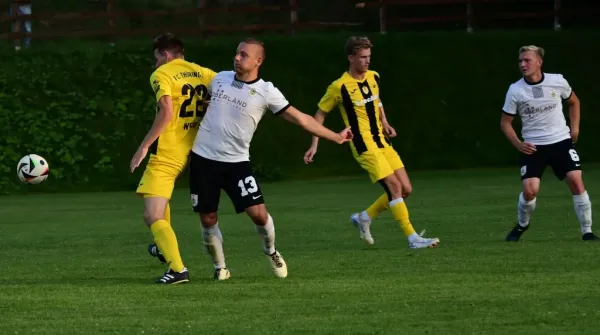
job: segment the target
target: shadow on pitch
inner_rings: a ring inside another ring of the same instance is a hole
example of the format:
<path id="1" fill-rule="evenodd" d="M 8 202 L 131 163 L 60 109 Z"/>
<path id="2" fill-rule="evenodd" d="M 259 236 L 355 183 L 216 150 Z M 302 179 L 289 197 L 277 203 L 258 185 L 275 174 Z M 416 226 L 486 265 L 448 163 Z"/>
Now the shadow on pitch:
<path id="1" fill-rule="evenodd" d="M 69 277 L 67 278 L 57 278 L 23 279 L 17 282 L 13 281 L 0 281 L 0 286 L 26 286 L 30 285 L 34 286 L 39 285 L 65 285 L 88 286 L 98 287 L 96 286 L 132 285 L 154 285 L 154 278 L 143 278 L 121 277 Z"/>
<path id="2" fill-rule="evenodd" d="M 12 281 L 0 281 L 0 286 L 35 286 L 39 285 L 43 286 L 50 285 L 61 285 L 90 286 L 90 287 L 127 285 L 125 286 L 161 286 L 154 283 L 155 278 L 141 278 L 119 277 L 80 278 L 75 278 L 42 279 L 20 280 L 18 282 Z M 213 284 L 216 282 L 210 278 L 192 278 L 189 283 L 174 285 L 165 285 L 168 286 L 196 285 L 199 284 Z"/>

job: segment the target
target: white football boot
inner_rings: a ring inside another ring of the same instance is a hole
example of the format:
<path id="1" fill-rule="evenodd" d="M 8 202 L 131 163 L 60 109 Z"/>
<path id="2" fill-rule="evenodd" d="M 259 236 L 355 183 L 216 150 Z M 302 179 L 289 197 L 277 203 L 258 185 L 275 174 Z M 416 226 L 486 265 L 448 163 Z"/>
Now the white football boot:
<path id="1" fill-rule="evenodd" d="M 287 265 L 285 261 L 279 252 L 276 250 L 274 254 L 270 255 L 266 255 L 269 260 L 270 263 L 273 271 L 276 276 L 280 278 L 286 278 L 288 274 Z"/>
<path id="2" fill-rule="evenodd" d="M 351 215 L 351 221 L 355 227 L 359 230 L 360 234 L 360 238 L 364 240 L 368 245 L 372 245 L 374 244 L 374 240 L 371 234 L 370 229 L 371 222 L 369 221 L 361 220 L 361 216 L 360 213 L 355 213 Z"/>
<path id="3" fill-rule="evenodd" d="M 214 280 L 220 281 L 229 279 L 231 276 L 230 271 L 226 268 L 221 268 L 219 269 L 215 269 L 214 278 Z"/>
<path id="4" fill-rule="evenodd" d="M 419 235 L 419 236 L 409 243 L 409 247 L 410 249 L 431 248 L 437 247 L 440 241 L 439 238 L 425 238 L 422 236 L 426 233 L 424 229 Z"/>

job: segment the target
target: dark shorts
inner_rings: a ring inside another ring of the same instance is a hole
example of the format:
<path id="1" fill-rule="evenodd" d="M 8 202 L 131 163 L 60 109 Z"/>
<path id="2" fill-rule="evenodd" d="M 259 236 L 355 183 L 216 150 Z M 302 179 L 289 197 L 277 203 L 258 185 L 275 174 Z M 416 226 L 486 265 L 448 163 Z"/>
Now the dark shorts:
<path id="1" fill-rule="evenodd" d="M 217 212 L 220 200 L 221 190 L 225 191 L 228 196 L 231 200 L 235 208 L 236 213 L 244 212 L 246 208 L 264 203 L 264 198 L 249 161 L 232 163 L 216 161 L 204 158 L 192 152 L 190 161 L 189 170 L 190 177 L 189 182 L 192 205 L 194 212 L 205 213 L 210 213 Z"/>
<path id="2" fill-rule="evenodd" d="M 522 154 L 520 159 L 521 171 L 521 179 L 534 178 L 541 178 L 547 165 L 551 166 L 556 177 L 562 181 L 568 172 L 576 170 L 581 170 L 580 158 L 571 139 L 567 139 L 556 143 L 548 145 L 536 145 L 537 151 L 530 155 Z"/>

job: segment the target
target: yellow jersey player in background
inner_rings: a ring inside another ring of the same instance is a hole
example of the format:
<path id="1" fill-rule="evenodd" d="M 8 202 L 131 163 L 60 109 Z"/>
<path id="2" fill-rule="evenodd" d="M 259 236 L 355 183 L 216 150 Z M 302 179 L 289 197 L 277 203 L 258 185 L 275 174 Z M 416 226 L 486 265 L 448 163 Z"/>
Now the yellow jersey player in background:
<path id="1" fill-rule="evenodd" d="M 171 225 L 169 202 L 174 188 L 175 181 L 185 167 L 201 120 L 204 114 L 204 102 L 207 97 L 207 88 L 216 72 L 185 60 L 183 42 L 172 34 L 164 34 L 155 38 L 153 47 L 156 60 L 156 69 L 150 77 L 150 83 L 156 97 L 157 105 L 157 114 L 151 128 L 131 160 L 131 173 L 136 169 L 150 151 L 150 157 L 136 192 L 144 198 L 144 221 L 153 234 L 155 244 L 149 247 L 150 253 L 162 259 L 169 267 L 164 275 L 155 282 L 159 284 L 175 284 L 189 282 L 189 274 L 181 258 L 176 237 Z"/>
<path id="2" fill-rule="evenodd" d="M 438 246 L 439 238 L 424 238 L 416 233 L 410 221 L 407 207 L 404 200 L 413 190 L 403 163 L 387 137 L 396 137 L 396 132 L 387 122 L 379 94 L 380 77 L 377 72 L 369 70 L 372 43 L 365 37 L 350 37 L 347 41 L 345 47 L 349 63 L 349 70 L 331 84 L 319 103 L 315 119 L 323 124 L 327 114 L 338 106 L 345 124 L 350 127 L 354 135 L 351 145 L 353 155 L 361 167 L 368 172 L 373 183 L 379 182 L 386 191 L 366 210 L 352 215 L 351 220 L 360 232 L 360 236 L 368 244 L 374 243 L 370 230 L 371 220 L 388 207 L 408 239 L 410 248 L 425 248 Z M 313 137 L 312 144 L 304 156 L 305 164 L 312 162 L 318 146 L 318 137 Z"/>

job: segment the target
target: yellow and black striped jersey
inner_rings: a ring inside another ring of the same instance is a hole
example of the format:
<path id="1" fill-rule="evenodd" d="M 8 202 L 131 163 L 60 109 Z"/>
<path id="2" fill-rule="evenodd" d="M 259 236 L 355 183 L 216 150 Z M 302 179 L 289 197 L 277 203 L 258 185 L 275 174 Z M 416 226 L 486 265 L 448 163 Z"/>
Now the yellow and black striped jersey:
<path id="1" fill-rule="evenodd" d="M 318 107 L 321 111 L 328 113 L 338 106 L 346 127 L 350 126 L 354 136 L 351 147 L 354 154 L 358 156 L 366 151 L 378 148 L 385 148 L 390 146 L 389 140 L 384 133 L 380 117 L 380 109 L 381 101 L 379 95 L 380 78 L 378 73 L 374 71 L 368 71 L 363 80 L 359 80 L 355 79 L 346 72 L 338 79 L 333 82 L 329 85 L 325 94 L 319 102 Z"/>

